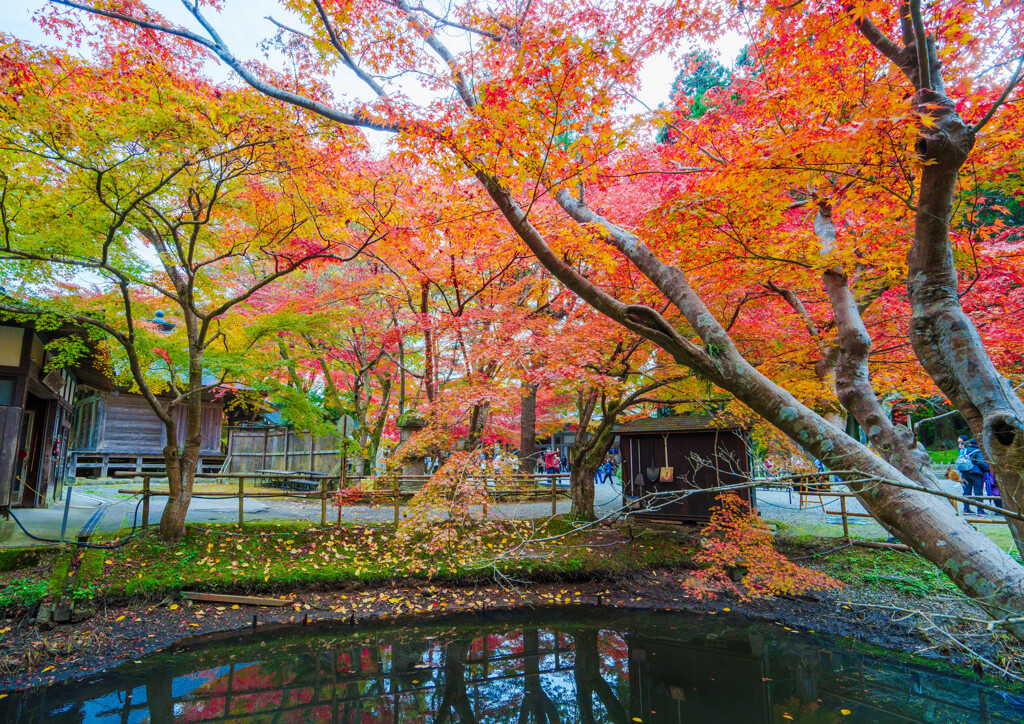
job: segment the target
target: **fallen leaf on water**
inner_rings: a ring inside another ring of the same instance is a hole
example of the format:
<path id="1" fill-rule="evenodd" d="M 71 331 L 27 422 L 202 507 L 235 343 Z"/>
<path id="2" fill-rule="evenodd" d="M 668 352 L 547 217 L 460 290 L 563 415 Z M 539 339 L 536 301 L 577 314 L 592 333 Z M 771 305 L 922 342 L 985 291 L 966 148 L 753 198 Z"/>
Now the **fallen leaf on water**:
<path id="1" fill-rule="evenodd" d="M 841 709 L 840 712 L 843 716 L 847 716 L 851 714 L 851 710 L 845 709 Z"/>
<path id="2" fill-rule="evenodd" d="M 43 669 L 41 673 L 46 673 L 54 669 L 55 667 L 51 665 Z"/>

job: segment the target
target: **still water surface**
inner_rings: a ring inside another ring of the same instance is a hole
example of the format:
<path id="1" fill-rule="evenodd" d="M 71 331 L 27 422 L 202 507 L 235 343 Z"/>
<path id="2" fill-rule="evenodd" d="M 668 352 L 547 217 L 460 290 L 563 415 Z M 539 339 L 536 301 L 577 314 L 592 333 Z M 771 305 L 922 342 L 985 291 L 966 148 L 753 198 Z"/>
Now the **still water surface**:
<path id="1" fill-rule="evenodd" d="M 599 609 L 574 612 L 534 612 L 495 618 L 466 617 L 423 625 L 319 626 L 258 631 L 191 643 L 81 680 L 13 694 L 0 701 L 0 721 L 12 723 L 263 722 L 281 724 L 295 722 L 443 724 L 560 724 L 707 723 L 711 724 L 913 722 L 1024 722 L 1024 698 L 962 677 L 855 650 L 848 641 L 793 633 L 777 626 L 680 614 L 618 614 Z"/>

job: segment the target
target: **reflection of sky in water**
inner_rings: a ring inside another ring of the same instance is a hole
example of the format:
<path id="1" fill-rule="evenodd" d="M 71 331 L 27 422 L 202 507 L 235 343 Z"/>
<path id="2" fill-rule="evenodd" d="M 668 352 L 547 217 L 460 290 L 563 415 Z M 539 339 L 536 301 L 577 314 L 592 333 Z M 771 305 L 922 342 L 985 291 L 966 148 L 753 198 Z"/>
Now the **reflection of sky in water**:
<path id="1" fill-rule="evenodd" d="M 504 622 L 476 618 L 418 627 L 302 628 L 251 634 L 150 657 L 78 683 L 61 684 L 0 699 L 0 722 L 37 723 L 207 721 L 276 722 L 336 721 L 432 724 L 443 718 L 450 723 L 631 724 L 636 717 L 646 724 L 791 722 L 837 723 L 928 721 L 939 722 L 1020 722 L 1024 713 L 1024 701 L 965 679 L 848 650 L 842 642 L 787 635 L 776 627 L 702 620 L 683 615 L 558 613 L 524 614 Z"/>

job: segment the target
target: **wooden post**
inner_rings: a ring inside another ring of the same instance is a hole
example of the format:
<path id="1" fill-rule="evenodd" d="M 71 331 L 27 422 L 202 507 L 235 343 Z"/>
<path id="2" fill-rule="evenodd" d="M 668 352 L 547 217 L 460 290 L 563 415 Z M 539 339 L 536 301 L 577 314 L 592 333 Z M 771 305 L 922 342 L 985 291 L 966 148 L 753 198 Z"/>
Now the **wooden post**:
<path id="1" fill-rule="evenodd" d="M 347 480 L 347 415 L 343 415 L 343 426 L 341 442 L 341 457 L 340 466 L 339 485 L 338 489 L 339 493 L 346 488 Z M 339 498 L 338 505 L 338 516 L 337 520 L 340 531 L 342 518 L 341 502 Z"/>
<path id="2" fill-rule="evenodd" d="M 320 523 L 321 527 L 326 527 L 327 498 L 328 492 L 328 480 L 326 476 L 321 479 L 321 519 Z"/>
<path id="3" fill-rule="evenodd" d="M 265 470 L 267 467 L 267 452 L 268 448 L 269 428 L 265 427 L 264 430 L 264 440 L 262 456 L 262 460 L 261 469 Z"/>
<path id="4" fill-rule="evenodd" d="M 847 496 L 840 493 L 841 507 L 841 513 L 844 537 L 848 539 L 849 535 L 847 511 L 847 506 L 846 504 Z"/>
<path id="5" fill-rule="evenodd" d="M 238 480 L 238 523 L 239 527 L 242 527 L 244 520 L 244 477 L 240 476 Z"/>
<path id="6" fill-rule="evenodd" d="M 286 428 L 284 438 L 284 464 L 282 470 L 287 471 L 291 470 L 290 465 L 289 451 L 290 449 L 290 428 Z"/>
<path id="7" fill-rule="evenodd" d="M 143 476 L 143 492 L 142 515 L 142 527 L 143 531 L 148 530 L 149 520 L 150 494 L 150 476 Z"/>
<path id="8" fill-rule="evenodd" d="M 394 520 L 396 529 L 398 528 L 400 520 L 400 510 L 399 512 L 400 500 L 399 494 L 400 492 L 400 476 L 396 476 L 393 488 L 394 490 Z"/>
<path id="9" fill-rule="evenodd" d="M 556 516 L 557 512 L 556 492 L 557 492 L 556 482 L 557 482 L 555 477 L 550 477 L 551 489 L 551 513 L 552 517 Z"/>

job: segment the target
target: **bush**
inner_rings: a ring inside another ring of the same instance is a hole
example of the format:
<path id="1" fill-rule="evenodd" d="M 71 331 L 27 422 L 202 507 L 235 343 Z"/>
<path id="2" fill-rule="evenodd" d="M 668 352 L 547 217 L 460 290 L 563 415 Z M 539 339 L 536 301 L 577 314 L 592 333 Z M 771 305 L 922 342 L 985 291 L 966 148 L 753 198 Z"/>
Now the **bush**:
<path id="1" fill-rule="evenodd" d="M 788 560 L 773 548 L 771 531 L 747 502 L 733 492 L 716 496 L 719 504 L 714 510 L 709 524 L 704 530 L 704 548 L 694 556 L 694 562 L 701 566 L 687 587 L 690 593 L 699 597 L 712 594 L 716 590 L 729 592 L 744 600 L 761 597 L 801 594 L 807 591 L 841 587 L 842 583 L 826 574 L 801 567 Z"/>
<path id="2" fill-rule="evenodd" d="M 28 607 L 42 600 L 47 594 L 49 590 L 49 584 L 47 580 L 41 580 L 34 578 L 17 578 L 12 580 L 0 590 L 0 610 L 12 608 Z"/>

